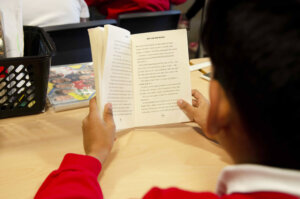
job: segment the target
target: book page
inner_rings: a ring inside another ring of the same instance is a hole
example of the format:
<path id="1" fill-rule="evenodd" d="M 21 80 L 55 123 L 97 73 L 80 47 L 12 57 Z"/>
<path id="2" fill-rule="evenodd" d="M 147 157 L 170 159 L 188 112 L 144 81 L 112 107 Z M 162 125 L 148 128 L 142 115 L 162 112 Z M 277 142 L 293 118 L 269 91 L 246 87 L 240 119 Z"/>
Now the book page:
<path id="1" fill-rule="evenodd" d="M 189 64 L 187 44 L 187 37 L 186 30 L 180 29 L 182 30 L 176 30 L 147 33 L 132 35 L 134 81 L 135 105 L 136 116 L 135 118 L 136 126 L 143 126 L 154 125 L 183 122 L 189 121 L 185 114 L 181 111 L 177 105 L 177 99 L 183 99 L 190 103 L 191 103 L 191 92 L 190 79 Z"/>
<path id="2" fill-rule="evenodd" d="M 133 127 L 134 121 L 134 111 L 133 84 L 132 80 L 133 78 L 132 67 L 131 58 L 132 60 L 131 51 L 131 43 L 130 32 L 124 29 L 109 25 L 105 25 L 105 30 L 107 39 L 106 42 L 103 72 L 101 92 L 102 96 L 101 103 L 102 108 L 107 102 L 112 103 L 113 109 L 114 118 L 117 129 L 123 129 Z"/>
<path id="3" fill-rule="evenodd" d="M 103 65 L 102 63 L 104 51 L 104 41 L 105 39 L 104 28 L 100 27 L 98 27 L 94 28 L 88 29 L 89 36 L 91 48 L 92 57 L 93 61 L 94 75 L 96 95 L 97 96 L 96 101 L 97 101 L 97 105 L 100 111 L 102 117 L 103 113 L 102 115 L 101 98 L 102 94 L 101 93 L 101 84 L 103 69 L 102 70 Z"/>

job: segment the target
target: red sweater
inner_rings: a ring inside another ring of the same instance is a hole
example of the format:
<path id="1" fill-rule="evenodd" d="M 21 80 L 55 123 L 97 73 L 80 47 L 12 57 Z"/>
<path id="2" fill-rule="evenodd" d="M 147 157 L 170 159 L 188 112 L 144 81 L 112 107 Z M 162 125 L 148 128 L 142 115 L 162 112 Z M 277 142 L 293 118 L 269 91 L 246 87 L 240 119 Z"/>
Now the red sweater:
<path id="1" fill-rule="evenodd" d="M 88 6 L 93 6 L 97 7 L 97 8 L 101 14 L 105 15 L 109 19 L 117 19 L 118 15 L 121 13 L 135 12 L 158 11 L 162 11 L 169 10 L 170 6 L 170 2 L 176 5 L 184 3 L 187 0 L 85 0 Z"/>
<path id="2" fill-rule="evenodd" d="M 93 157 L 73 154 L 67 154 L 61 164 L 58 170 L 52 172 L 46 179 L 39 189 L 34 199 L 84 199 L 104 199 L 97 178 L 101 170 L 101 165 L 99 161 Z M 152 188 L 142 199 L 216 199 L 294 199 L 299 198 L 294 196 L 286 194 L 273 192 L 256 192 L 244 194 L 235 193 L 228 195 L 219 196 L 213 193 L 203 192 L 196 193 L 182 190 L 175 188 L 166 189 Z"/>

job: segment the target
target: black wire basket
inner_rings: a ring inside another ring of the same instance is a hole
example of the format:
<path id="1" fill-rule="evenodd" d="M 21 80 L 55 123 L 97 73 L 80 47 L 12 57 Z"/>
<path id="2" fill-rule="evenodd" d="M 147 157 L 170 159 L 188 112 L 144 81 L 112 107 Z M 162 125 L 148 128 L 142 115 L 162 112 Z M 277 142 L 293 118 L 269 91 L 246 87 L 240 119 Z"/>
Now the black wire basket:
<path id="1" fill-rule="evenodd" d="M 34 114 L 42 112 L 45 110 L 49 72 L 51 61 L 51 57 L 55 50 L 55 46 L 49 36 L 40 28 L 36 27 L 24 26 L 24 57 L 8 58 L 0 59 L 0 118 L 4 118 L 16 116 L 20 116 Z"/>

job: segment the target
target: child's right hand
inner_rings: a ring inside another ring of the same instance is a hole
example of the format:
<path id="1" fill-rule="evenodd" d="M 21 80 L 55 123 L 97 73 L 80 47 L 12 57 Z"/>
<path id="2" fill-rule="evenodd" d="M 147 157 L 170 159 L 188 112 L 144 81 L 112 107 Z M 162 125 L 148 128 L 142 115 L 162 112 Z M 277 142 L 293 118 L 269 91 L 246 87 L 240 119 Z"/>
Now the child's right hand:
<path id="1" fill-rule="evenodd" d="M 84 147 L 86 155 L 92 156 L 96 158 L 103 164 L 108 155 L 112 149 L 115 138 L 115 124 L 113 118 L 113 114 L 111 104 L 106 104 L 103 115 L 103 121 L 100 116 L 100 112 L 97 106 L 96 99 L 94 98 L 90 100 L 89 108 L 89 112 L 88 116 L 84 119 L 82 123 L 83 137 Z"/>
<path id="2" fill-rule="evenodd" d="M 185 101 L 181 99 L 177 102 L 178 105 L 183 111 L 191 120 L 196 122 L 199 126 L 201 126 L 204 132 L 206 132 L 207 126 L 206 127 L 207 122 L 207 118 L 209 107 L 209 103 L 208 101 L 198 90 L 194 89 L 192 91 L 192 95 L 194 98 L 191 105 Z"/>

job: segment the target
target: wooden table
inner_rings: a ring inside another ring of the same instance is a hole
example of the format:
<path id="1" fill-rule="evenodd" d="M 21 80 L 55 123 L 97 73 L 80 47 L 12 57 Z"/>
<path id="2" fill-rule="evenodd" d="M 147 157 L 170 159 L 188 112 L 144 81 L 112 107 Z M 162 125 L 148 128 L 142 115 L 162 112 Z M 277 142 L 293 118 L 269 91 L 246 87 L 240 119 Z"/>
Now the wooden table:
<path id="1" fill-rule="evenodd" d="M 222 168 L 232 162 L 230 158 L 219 145 L 206 139 L 201 133 L 201 129 L 195 123 L 187 123 L 145 128 L 139 128 L 118 134 L 113 150 L 105 164 L 99 178 L 105 198 L 114 199 L 141 198 L 145 192 L 155 185 L 163 188 L 174 186 L 193 191 L 214 191 L 218 175 Z M 58 167 L 64 155 L 69 152 L 84 154 L 82 141 L 81 122 L 88 112 L 87 108 L 56 113 L 51 110 L 38 115 L 6 119 L 0 120 L 0 198 L 27 199 L 32 198 L 40 185 L 49 173 Z M 208 93 L 208 81 L 201 79 L 199 71 L 193 71 L 192 76 L 192 87 L 199 89 L 206 97 Z"/>

